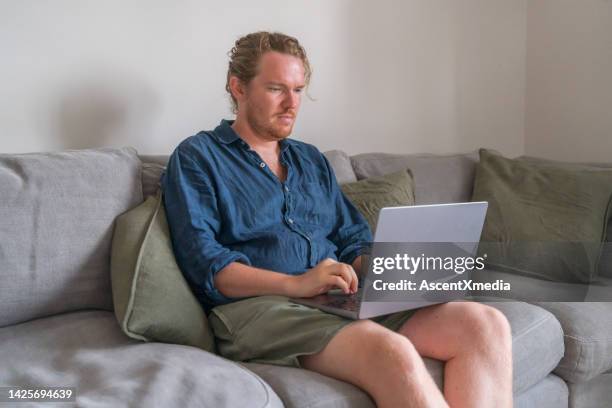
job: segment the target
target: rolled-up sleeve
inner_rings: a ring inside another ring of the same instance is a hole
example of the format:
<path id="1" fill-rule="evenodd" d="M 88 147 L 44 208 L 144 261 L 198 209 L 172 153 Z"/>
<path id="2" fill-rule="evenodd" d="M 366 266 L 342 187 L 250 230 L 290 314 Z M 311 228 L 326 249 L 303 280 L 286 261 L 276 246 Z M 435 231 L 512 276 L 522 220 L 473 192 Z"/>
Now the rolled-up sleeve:
<path id="1" fill-rule="evenodd" d="M 372 233 L 366 220 L 350 201 L 346 197 L 339 186 L 332 168 L 326 158 L 325 162 L 329 175 L 330 185 L 333 205 L 335 206 L 336 218 L 336 222 L 328 239 L 334 243 L 338 249 L 336 253 L 338 261 L 349 264 L 352 264 L 356 257 L 367 251 L 372 240 Z"/>
<path id="2" fill-rule="evenodd" d="M 232 262 L 237 261 L 250 265 L 250 261 L 243 253 L 231 250 L 219 243 L 216 238 L 221 228 L 217 199 L 210 176 L 206 171 L 202 156 L 198 156 L 187 147 L 179 145 L 169 159 L 166 171 L 162 178 L 162 185 L 165 208 L 174 251 L 177 262 L 192 290 L 201 303 L 209 305 L 225 304 L 234 300 L 225 296 L 215 287 L 214 280 L 217 273 Z"/>

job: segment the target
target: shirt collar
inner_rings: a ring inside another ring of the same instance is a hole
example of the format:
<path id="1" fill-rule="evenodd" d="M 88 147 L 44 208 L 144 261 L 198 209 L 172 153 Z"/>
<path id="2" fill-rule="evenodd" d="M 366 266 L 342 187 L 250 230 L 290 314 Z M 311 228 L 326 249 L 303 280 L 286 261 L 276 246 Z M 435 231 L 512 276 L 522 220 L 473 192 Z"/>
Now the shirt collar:
<path id="1" fill-rule="evenodd" d="M 229 144 L 241 138 L 238 135 L 231 126 L 234 121 L 232 120 L 227 120 L 223 119 L 220 123 L 215 129 L 214 133 L 218 141 L 224 144 Z"/>
<path id="2" fill-rule="evenodd" d="M 230 144 L 238 140 L 242 140 L 238 134 L 234 131 L 235 130 L 231 127 L 235 120 L 230 120 L 222 119 L 219 125 L 214 129 L 214 134 L 219 142 L 225 144 Z M 290 138 L 286 138 L 280 142 L 280 148 L 281 152 L 285 151 L 288 147 L 295 144 L 296 142 Z"/>

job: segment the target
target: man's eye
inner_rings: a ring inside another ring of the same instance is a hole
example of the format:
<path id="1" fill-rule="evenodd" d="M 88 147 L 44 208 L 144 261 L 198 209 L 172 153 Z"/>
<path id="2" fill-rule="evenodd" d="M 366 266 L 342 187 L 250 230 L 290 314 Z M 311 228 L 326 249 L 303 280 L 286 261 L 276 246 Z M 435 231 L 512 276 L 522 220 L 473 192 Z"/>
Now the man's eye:
<path id="1" fill-rule="evenodd" d="M 270 87 L 269 90 L 271 91 L 276 91 L 274 92 L 279 91 L 281 90 L 280 88 Z"/>
<path id="2" fill-rule="evenodd" d="M 303 92 L 303 88 L 299 88 L 294 90 L 296 91 L 294 92 L 301 93 Z"/>

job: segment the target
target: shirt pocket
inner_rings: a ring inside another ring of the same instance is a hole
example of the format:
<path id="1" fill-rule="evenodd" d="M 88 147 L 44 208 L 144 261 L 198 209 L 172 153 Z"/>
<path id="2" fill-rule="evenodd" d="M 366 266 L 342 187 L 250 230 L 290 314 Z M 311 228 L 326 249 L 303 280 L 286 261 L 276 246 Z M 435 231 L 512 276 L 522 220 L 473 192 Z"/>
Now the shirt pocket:
<path id="1" fill-rule="evenodd" d="M 306 223 L 321 226 L 329 227 L 333 222 L 333 218 L 335 210 L 335 204 L 332 196 L 325 187 L 318 182 L 305 182 L 300 185 L 296 201 L 296 215 L 304 220 Z"/>

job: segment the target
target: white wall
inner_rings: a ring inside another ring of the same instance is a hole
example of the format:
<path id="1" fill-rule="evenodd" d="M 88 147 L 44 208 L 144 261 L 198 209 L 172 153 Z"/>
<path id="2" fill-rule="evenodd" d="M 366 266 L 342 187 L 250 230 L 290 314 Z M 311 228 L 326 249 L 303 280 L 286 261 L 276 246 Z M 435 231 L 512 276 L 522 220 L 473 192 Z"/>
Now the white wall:
<path id="1" fill-rule="evenodd" d="M 340 148 L 352 153 L 371 151 L 404 152 L 446 152 L 469 151 L 485 145 L 513 156 L 524 152 L 526 21 L 527 0 L 386 0 L 234 1 L 160 1 L 22 0 L 0 4 L 0 74 L 3 96 L 0 100 L 0 153 L 56 150 L 70 148 L 132 145 L 145 154 L 169 153 L 181 140 L 199 130 L 213 128 L 222 117 L 230 117 L 228 100 L 224 89 L 228 50 L 239 35 L 261 29 L 282 31 L 297 37 L 306 46 L 314 71 L 310 93 L 316 101 L 305 100 L 293 137 L 315 144 L 322 150 Z"/>
<path id="2" fill-rule="evenodd" d="M 528 4 L 528 19 L 526 131 L 526 154 L 570 161 L 612 161 L 612 0 L 530 0 Z"/>

